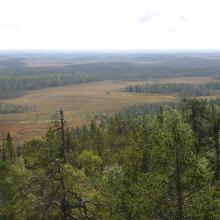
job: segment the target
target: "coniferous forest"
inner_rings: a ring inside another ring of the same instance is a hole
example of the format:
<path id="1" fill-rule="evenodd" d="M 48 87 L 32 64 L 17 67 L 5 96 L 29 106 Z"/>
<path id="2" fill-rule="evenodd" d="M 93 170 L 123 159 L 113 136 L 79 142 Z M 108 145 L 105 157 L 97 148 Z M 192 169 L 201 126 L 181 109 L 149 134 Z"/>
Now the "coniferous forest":
<path id="1" fill-rule="evenodd" d="M 92 120 L 89 126 L 85 126 L 73 129 L 69 127 L 65 119 L 65 112 L 59 109 L 53 122 L 42 140 L 34 139 L 21 145 L 14 144 L 10 133 L 4 135 L 2 143 L 0 166 L 0 219 L 9 220 L 39 220 L 62 219 L 67 220 L 74 219 L 139 220 L 143 219 L 152 220 L 162 220 L 171 219 L 180 220 L 187 219 L 216 220 L 220 219 L 220 145 L 219 141 L 220 119 L 220 111 L 219 100 L 209 101 L 199 101 L 195 99 L 184 99 L 179 105 L 148 105 L 136 106 L 110 117 L 104 116 L 97 121 Z"/>
<path id="2" fill-rule="evenodd" d="M 45 88 L 64 86 L 105 80 L 130 81 L 140 81 L 152 79 L 157 79 L 189 76 L 209 76 L 220 79 L 220 70 L 219 53 L 211 53 L 207 55 L 206 53 L 196 53 L 196 57 L 193 53 L 155 54 L 138 54 L 133 53 L 129 54 L 118 53 L 114 54 L 92 54 L 88 55 L 84 54 L 64 54 L 60 53 L 48 54 L 40 53 L 34 54 L 18 53 L 0 54 L 0 99 L 5 99 L 12 98 L 24 95 L 29 91 Z M 219 83 L 207 85 L 207 89 L 203 86 L 202 88 L 196 90 L 196 88 L 190 89 L 194 92 L 205 88 L 204 93 L 211 89 L 219 89 Z M 62 66 L 56 66 L 60 61 Z M 52 62 L 53 66 L 49 63 Z"/>
<path id="3" fill-rule="evenodd" d="M 6 0 L 0 0 L 0 220 L 220 220 L 220 32 L 219 28 L 220 14 L 220 1 L 216 0 L 165 0 Z"/>
<path id="4" fill-rule="evenodd" d="M 131 85 L 125 88 L 124 91 L 126 92 L 137 93 L 158 94 L 177 94 L 178 96 L 185 97 L 207 96 L 214 95 L 219 95 L 220 86 L 220 82 L 215 82 L 211 83 L 208 83 L 196 85 L 185 84 L 181 83 L 180 84 L 174 83 L 162 83 L 164 84 L 156 83 L 150 85 L 148 84 L 141 84 Z"/>

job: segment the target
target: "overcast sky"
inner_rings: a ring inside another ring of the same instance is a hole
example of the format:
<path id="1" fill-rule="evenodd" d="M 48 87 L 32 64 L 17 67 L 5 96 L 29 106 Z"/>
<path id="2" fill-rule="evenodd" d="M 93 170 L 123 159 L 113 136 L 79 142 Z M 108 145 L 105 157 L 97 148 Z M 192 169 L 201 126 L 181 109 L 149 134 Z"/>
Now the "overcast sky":
<path id="1" fill-rule="evenodd" d="M 59 49 L 68 50 L 104 50 L 108 49 L 112 50 L 153 49 L 220 49 L 220 0 L 0 0 L 0 50 L 15 49 L 45 49 L 54 50 Z"/>

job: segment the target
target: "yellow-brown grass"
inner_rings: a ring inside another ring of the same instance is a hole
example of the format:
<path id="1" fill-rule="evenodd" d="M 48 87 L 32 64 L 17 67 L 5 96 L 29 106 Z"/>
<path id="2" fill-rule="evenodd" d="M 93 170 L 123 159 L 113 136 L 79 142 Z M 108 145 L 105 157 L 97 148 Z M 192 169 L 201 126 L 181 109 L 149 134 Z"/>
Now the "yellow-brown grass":
<path id="1" fill-rule="evenodd" d="M 69 121 L 72 126 L 78 126 L 87 123 L 84 116 L 89 113 L 113 113 L 124 109 L 133 104 L 155 103 L 168 102 L 174 102 L 177 98 L 173 95 L 163 95 L 159 94 L 151 95 L 146 94 L 126 93 L 119 91 L 123 88 L 129 85 L 137 83 L 153 83 L 156 81 L 134 82 L 124 82 L 102 81 L 104 82 L 87 83 L 79 85 L 51 88 L 31 92 L 21 97 L 4 101 L 5 102 L 13 104 L 29 106 L 33 107 L 35 110 L 27 113 L 5 114 L 0 115 L 0 132 L 5 132 L 10 131 L 15 138 L 19 140 L 25 140 L 40 136 L 44 134 L 53 116 L 59 108 L 63 109 L 65 114 L 65 118 Z M 156 82 L 168 83 L 166 82 L 185 83 L 201 83 L 214 81 L 212 78 L 206 77 L 184 77 L 182 78 L 176 78 L 159 80 Z"/>

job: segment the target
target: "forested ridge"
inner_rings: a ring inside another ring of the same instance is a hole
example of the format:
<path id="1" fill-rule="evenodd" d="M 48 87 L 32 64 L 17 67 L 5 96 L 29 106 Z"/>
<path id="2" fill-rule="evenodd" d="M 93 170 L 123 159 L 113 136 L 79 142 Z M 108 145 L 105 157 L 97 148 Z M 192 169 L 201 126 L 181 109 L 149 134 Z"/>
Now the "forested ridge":
<path id="1" fill-rule="evenodd" d="M 120 80 L 124 81 L 131 80 L 145 80 L 159 78 L 181 76 L 194 76 L 198 75 L 200 76 L 206 73 L 208 71 L 203 68 L 195 67 L 197 68 L 189 67 L 178 67 L 158 65 L 152 65 L 129 63 L 119 63 L 118 62 L 114 63 L 83 64 L 64 67 L 49 68 L 45 67 L 31 68 L 18 68 L 14 69 L 4 70 L 4 74 L 0 74 L 0 99 L 15 97 L 13 96 L 19 96 L 30 90 L 34 90 L 44 88 L 78 84 L 88 82 L 100 81 L 105 80 Z"/>
<path id="2" fill-rule="evenodd" d="M 57 113 L 57 117 L 42 140 L 34 139 L 21 145 L 14 143 L 10 133 L 3 137 L 1 149 L 0 172 L 0 219 L 8 220 L 17 219 L 15 220 L 88 219 L 125 220 L 160 220 L 171 219 L 180 220 L 187 219 L 216 220 L 220 219 L 220 186 L 219 182 L 220 168 L 220 149 L 219 145 L 220 113 L 219 99 L 211 102 L 192 99 L 186 99 L 179 105 L 146 105 L 133 107 L 124 112 L 118 113 L 111 117 L 106 116 L 97 121 L 92 120 L 90 125 L 72 129 L 65 120 L 62 109 Z"/>
<path id="3" fill-rule="evenodd" d="M 0 55 L 0 99 L 4 99 L 11 98 L 23 95 L 28 91 L 44 88 L 61 86 L 78 84 L 88 82 L 107 80 L 138 81 L 152 79 L 156 79 L 173 77 L 194 76 L 210 76 L 219 78 L 220 68 L 220 62 L 218 58 L 218 54 L 211 53 L 209 54 L 197 54 L 175 54 L 171 55 L 167 54 L 148 54 L 142 55 L 138 54 L 98 55 L 72 55 L 52 54 L 32 55 L 18 54 Z M 35 66 L 29 66 L 26 64 L 31 61 L 36 62 L 42 60 L 42 65 L 52 60 L 56 63 L 63 62 L 63 66 Z"/>

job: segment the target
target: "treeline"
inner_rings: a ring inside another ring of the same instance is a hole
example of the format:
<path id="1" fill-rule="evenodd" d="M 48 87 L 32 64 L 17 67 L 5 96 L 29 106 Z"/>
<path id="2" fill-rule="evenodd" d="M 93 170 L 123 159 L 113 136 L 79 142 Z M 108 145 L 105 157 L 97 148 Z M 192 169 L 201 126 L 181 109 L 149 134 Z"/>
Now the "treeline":
<path id="1" fill-rule="evenodd" d="M 0 103 L 0 114 L 4 114 L 19 113 L 26 112 L 30 110 L 30 108 L 26 106 L 18 105 L 11 104 L 7 103 Z"/>
<path id="2" fill-rule="evenodd" d="M 214 76 L 218 75 L 220 68 L 219 66 L 204 65 L 200 66 L 194 64 L 192 65 L 170 61 L 167 63 L 153 62 L 139 63 L 132 60 L 129 62 L 111 62 L 89 63 L 65 66 L 61 67 L 30 67 L 21 65 L 11 66 L 0 68 L 0 99 L 10 98 L 23 95 L 28 91 L 44 88 L 71 85 L 88 82 L 107 80 L 139 81 L 144 80 L 172 77 L 193 76 Z"/>
<path id="3" fill-rule="evenodd" d="M 160 220 L 169 219 L 173 220 L 194 219 L 202 220 L 206 219 L 215 220 L 220 219 L 220 150 L 219 141 L 220 119 L 220 107 L 206 101 L 186 100 L 174 109 L 170 107 L 152 106 L 133 107 L 130 111 L 119 113 L 112 117 L 104 117 L 98 122 L 92 121 L 90 125 L 71 130 L 65 122 L 62 111 L 45 136 L 42 140 L 33 140 L 26 143 L 22 146 L 14 144 L 9 133 L 3 138 L 0 165 L 0 219 L 9 220 L 15 219 L 20 220 L 82 219 L 129 220 Z"/>
<path id="4" fill-rule="evenodd" d="M 214 83 L 210 83 L 195 85 L 183 83 L 164 83 L 144 84 L 138 84 L 127 86 L 123 91 L 127 92 L 136 93 L 140 93 L 161 94 L 176 94 L 180 96 L 189 96 L 187 97 L 203 96 L 216 95 L 220 93 L 220 83 L 218 82 L 212 82 Z"/>

